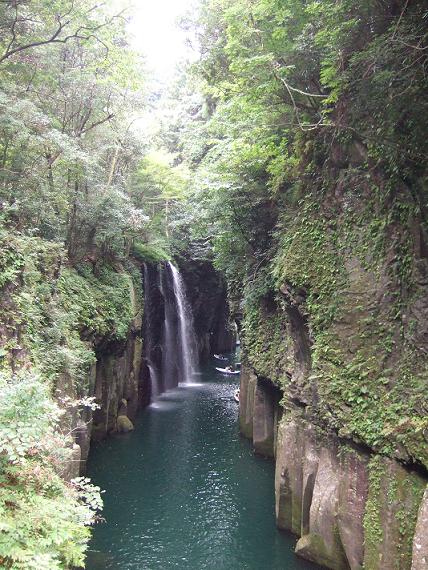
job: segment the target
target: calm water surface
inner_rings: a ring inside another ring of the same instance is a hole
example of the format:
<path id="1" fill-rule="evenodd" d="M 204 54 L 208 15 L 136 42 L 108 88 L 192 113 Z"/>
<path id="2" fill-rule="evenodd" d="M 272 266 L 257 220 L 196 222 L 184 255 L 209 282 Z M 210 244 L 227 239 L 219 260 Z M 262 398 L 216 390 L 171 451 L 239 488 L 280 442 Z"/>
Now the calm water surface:
<path id="1" fill-rule="evenodd" d="M 88 570 L 114 569 L 127 570 L 312 570 L 316 567 L 297 558 L 293 552 L 295 539 L 276 530 L 274 516 L 274 462 L 253 456 L 250 443 L 240 437 L 238 430 L 238 407 L 232 397 L 239 381 L 215 373 L 213 361 L 196 380 L 198 384 L 182 386 L 164 395 L 154 404 L 142 412 L 133 433 L 115 437 L 92 447 L 87 473 L 96 484 L 106 490 L 104 516 L 107 522 L 96 526 L 87 565 Z"/>

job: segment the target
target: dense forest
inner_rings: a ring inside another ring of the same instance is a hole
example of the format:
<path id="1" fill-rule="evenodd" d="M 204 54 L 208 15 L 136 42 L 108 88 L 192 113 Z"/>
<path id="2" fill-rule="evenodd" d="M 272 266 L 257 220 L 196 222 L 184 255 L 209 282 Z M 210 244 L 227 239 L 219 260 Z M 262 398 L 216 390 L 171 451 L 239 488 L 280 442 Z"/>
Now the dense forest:
<path id="1" fill-rule="evenodd" d="M 428 246 L 427 141 L 428 11 L 423 0 L 201 0 L 182 20 L 198 59 L 182 66 L 162 94 L 151 92 L 149 71 L 128 38 L 129 10 L 119 2 L 81 0 L 3 0 L 0 9 L 0 568 L 48 570 L 84 567 L 91 526 L 101 518 L 101 492 L 79 470 L 77 433 L 93 414 L 109 414 L 94 385 L 93 368 L 105 350 L 120 353 L 134 333 L 133 351 L 145 340 L 140 330 L 143 311 L 142 265 L 189 259 L 211 265 L 226 280 L 231 316 L 238 322 L 244 354 L 241 387 L 252 373 L 282 390 L 281 412 L 297 431 L 335 438 L 345 457 L 348 444 L 368 454 L 368 494 L 361 524 L 366 551 L 350 555 L 344 537 L 340 546 L 314 539 L 301 547 L 302 555 L 330 568 L 422 569 L 427 562 L 412 555 L 412 543 L 428 471 Z M 292 506 L 296 520 L 283 521 L 282 527 L 310 537 Z M 146 134 L 144 116 L 156 114 L 156 133 Z M 391 513 L 382 515 L 382 508 L 395 493 L 400 498 Z M 395 567 L 388 560 L 388 532 L 394 544 Z M 420 543 L 428 550 L 426 528 Z M 241 399 L 241 425 L 247 411 Z"/>

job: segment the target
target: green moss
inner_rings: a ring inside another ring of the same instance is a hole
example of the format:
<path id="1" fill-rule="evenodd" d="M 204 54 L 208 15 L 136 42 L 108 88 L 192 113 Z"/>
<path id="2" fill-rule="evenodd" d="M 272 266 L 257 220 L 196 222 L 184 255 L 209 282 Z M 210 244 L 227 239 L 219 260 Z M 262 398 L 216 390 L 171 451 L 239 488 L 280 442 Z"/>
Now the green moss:
<path id="1" fill-rule="evenodd" d="M 131 296 L 132 290 L 132 283 L 129 275 L 123 272 L 117 272 L 105 264 L 99 270 L 96 277 L 86 265 L 83 272 L 81 267 L 78 272 L 71 268 L 67 268 L 62 271 L 58 281 L 58 289 L 61 299 L 61 305 L 73 320 L 75 325 L 86 335 L 106 336 L 120 341 L 126 337 L 133 314 L 132 300 Z"/>
<path id="2" fill-rule="evenodd" d="M 419 509 L 425 490 L 426 482 L 416 475 L 411 473 L 404 474 L 397 482 L 395 494 L 395 500 L 398 507 L 395 516 L 398 526 L 398 541 L 399 561 L 397 561 L 397 569 L 402 568 L 410 567 L 412 562 L 412 557 L 413 541 Z"/>
<path id="3" fill-rule="evenodd" d="M 382 479 L 385 475 L 385 471 L 382 457 L 376 456 L 369 462 L 369 491 L 365 509 L 364 522 L 365 552 L 365 567 L 375 570 L 379 566 L 379 553 L 378 549 L 383 539 L 383 531 L 381 519 L 381 512 L 383 507 L 381 497 L 381 483 Z"/>
<path id="4" fill-rule="evenodd" d="M 292 370 L 293 360 L 288 350 L 289 340 L 287 336 L 286 321 L 280 307 L 270 311 L 261 305 L 246 305 L 245 310 L 243 327 L 245 350 L 250 363 L 259 375 L 270 379 L 284 388 L 288 382 L 286 371 Z"/>
<path id="5" fill-rule="evenodd" d="M 119 415 L 117 418 L 117 431 L 120 433 L 127 433 L 134 430 L 134 427 L 132 421 L 125 415 Z"/>
<path id="6" fill-rule="evenodd" d="M 278 290 L 284 283 L 290 283 L 293 288 L 307 292 L 306 307 L 307 311 L 310 316 L 310 325 L 314 333 L 322 330 L 332 322 L 340 305 L 341 299 L 338 293 L 343 283 L 344 277 L 343 268 L 337 253 L 337 239 L 336 222 L 332 220 L 326 220 L 320 211 L 319 204 L 309 195 L 302 204 L 298 214 L 291 217 L 287 214 L 282 223 L 286 231 L 281 234 L 278 252 L 272 264 L 272 273 Z"/>
<path id="7" fill-rule="evenodd" d="M 419 508 L 427 482 L 416 474 L 406 470 L 398 464 L 376 455 L 369 463 L 369 490 L 364 519 L 365 547 L 365 568 L 372 570 L 384 568 L 384 562 L 382 558 L 383 540 L 384 534 L 388 533 L 390 543 L 395 545 L 394 568 L 398 570 L 411 567 L 413 540 Z"/>
<path id="8" fill-rule="evenodd" d="M 1 365 L 6 370 L 21 353 L 22 362 L 30 359 L 46 378 L 54 382 L 59 374 L 66 373 L 72 378 L 79 393 L 84 395 L 87 385 L 89 368 L 95 360 L 93 345 L 98 339 L 121 341 L 125 339 L 132 320 L 141 309 L 141 276 L 137 267 L 128 261 L 126 265 L 127 271 L 116 269 L 108 265 L 98 265 L 96 275 L 91 264 L 81 264 L 77 269 L 67 266 L 64 248 L 59 244 L 53 244 L 38 238 L 4 235 L 0 258 L 4 270 L 3 299 L 3 310 L 0 321 L 7 334 L 3 337 Z"/>
<path id="9" fill-rule="evenodd" d="M 170 255 L 161 245 L 155 244 L 150 244 L 139 242 L 135 242 L 132 248 L 132 254 L 135 258 L 141 262 L 147 262 L 158 263 L 162 261 L 168 260 L 172 259 Z"/>
<path id="10" fill-rule="evenodd" d="M 416 215 L 414 206 L 405 203 L 409 196 L 396 193 L 391 207 L 390 187 L 378 188 L 367 175 L 356 169 L 347 169 L 341 173 L 340 185 L 346 190 L 346 210 L 334 211 L 335 200 L 327 188 L 337 186 L 338 181 L 325 179 L 324 186 L 317 195 L 309 193 L 300 201 L 298 209 L 284 215 L 278 233 L 277 253 L 267 270 L 272 277 L 268 290 L 271 299 L 276 299 L 280 288 L 285 286 L 291 297 L 286 301 L 293 303 L 293 295 L 299 295 L 299 309 L 307 320 L 311 340 L 312 374 L 319 398 L 315 412 L 318 419 L 342 435 L 365 443 L 377 451 L 394 456 L 398 446 L 416 460 L 428 466 L 428 451 L 424 438 L 428 420 L 421 410 L 421 401 L 426 400 L 426 382 L 428 363 L 420 354 L 413 340 L 412 323 L 407 321 L 408 310 L 417 300 L 419 292 L 413 281 L 412 237 L 409 230 L 411 218 Z M 285 370 L 293 370 L 292 339 L 287 338 L 287 316 L 278 300 L 271 310 L 265 310 L 266 294 L 247 300 L 245 311 L 245 339 L 251 362 L 258 372 L 286 387 Z"/>
<path id="11" fill-rule="evenodd" d="M 138 312 L 143 310 L 144 295 L 143 294 L 143 285 L 141 267 L 133 262 L 129 260 L 124 264 L 124 268 L 126 272 L 130 276 L 132 281 L 133 295 L 134 312 Z"/>

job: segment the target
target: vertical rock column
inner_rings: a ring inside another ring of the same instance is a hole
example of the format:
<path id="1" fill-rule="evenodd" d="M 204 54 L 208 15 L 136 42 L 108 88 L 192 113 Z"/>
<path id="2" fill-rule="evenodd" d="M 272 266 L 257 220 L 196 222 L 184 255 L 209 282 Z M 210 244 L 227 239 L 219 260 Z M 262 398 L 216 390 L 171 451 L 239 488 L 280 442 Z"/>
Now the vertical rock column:
<path id="1" fill-rule="evenodd" d="M 426 488 L 420 508 L 413 543 L 413 547 L 412 570 L 426 570 L 428 567 L 428 486 Z"/>
<path id="2" fill-rule="evenodd" d="M 366 505 L 365 520 L 365 546 L 364 567 L 373 570 L 383 570 L 387 568 L 395 568 L 399 570 L 409 570 L 412 565 L 412 545 L 418 541 L 414 539 L 418 513 L 426 486 L 426 481 L 416 473 L 406 469 L 394 460 L 375 455 L 370 462 L 369 469 L 369 491 Z"/>
<path id="3" fill-rule="evenodd" d="M 241 370 L 240 395 L 240 430 L 242 434 L 253 442 L 255 453 L 268 457 L 274 457 L 278 422 L 281 416 L 281 412 L 279 404 L 281 393 L 274 385 L 267 381 L 259 379 L 247 366 L 243 366 Z"/>
<path id="4" fill-rule="evenodd" d="M 242 434 L 245 437 L 252 440 L 253 436 L 253 427 L 254 407 L 255 391 L 257 380 L 256 376 L 248 367 L 243 364 L 241 370 L 240 379 L 239 414 L 240 430 Z"/>
<path id="5" fill-rule="evenodd" d="M 274 394 L 272 388 L 258 379 L 255 386 L 254 403 L 253 430 L 253 440 L 254 450 L 257 454 L 269 457 L 274 457 L 274 446 L 276 426 L 275 425 L 275 405 Z"/>
<path id="6" fill-rule="evenodd" d="M 259 378 L 248 366 L 244 366 L 241 373 L 240 412 L 240 426 L 242 434 L 253 441 L 255 452 L 276 458 L 275 481 L 276 519 L 278 528 L 290 531 L 300 537 L 296 546 L 296 554 L 333 570 L 361 570 L 365 568 L 372 570 L 424 570 L 428 568 L 428 541 L 426 532 L 428 521 L 428 495 L 426 478 L 392 459 L 374 454 L 323 430 L 311 422 L 306 407 L 280 408 L 275 386 L 270 382 Z"/>
<path id="7" fill-rule="evenodd" d="M 126 339 L 122 342 L 109 343 L 98 349 L 98 356 L 96 366 L 94 394 L 101 407 L 93 413 L 92 435 L 92 439 L 101 439 L 109 433 L 118 431 L 117 417 L 121 416 L 119 431 L 123 431 L 124 415 L 128 419 L 127 426 L 130 427 L 130 421 L 135 417 L 141 397 L 139 384 L 140 380 L 140 372 L 142 357 L 142 341 L 141 337 L 142 323 L 142 316 L 139 303 L 135 297 L 135 292 L 131 281 L 130 286 L 131 301 L 134 316 Z"/>
<path id="8" fill-rule="evenodd" d="M 239 422 L 242 435 L 252 440 L 255 453 L 269 457 L 275 457 L 275 446 L 277 435 L 278 423 L 281 417 L 281 408 L 279 404 L 281 397 L 281 392 L 269 381 L 258 378 L 247 366 L 243 366 L 241 372 L 241 382 L 239 400 Z"/>
<path id="9" fill-rule="evenodd" d="M 306 559 L 336 570 L 360 570 L 364 568 L 372 570 L 383 570 L 395 568 L 399 570 L 420 570 L 427 567 L 428 554 L 426 528 L 428 508 L 426 502 L 427 493 L 422 497 L 426 484 L 426 480 L 393 460 L 359 450 L 340 440 L 332 434 L 323 434 L 296 411 L 288 413 L 281 423 L 278 431 L 275 485 L 277 524 L 279 528 L 289 530 L 301 537 L 296 545 L 296 553 Z M 412 562 L 412 543 L 413 547 L 413 567 Z"/>

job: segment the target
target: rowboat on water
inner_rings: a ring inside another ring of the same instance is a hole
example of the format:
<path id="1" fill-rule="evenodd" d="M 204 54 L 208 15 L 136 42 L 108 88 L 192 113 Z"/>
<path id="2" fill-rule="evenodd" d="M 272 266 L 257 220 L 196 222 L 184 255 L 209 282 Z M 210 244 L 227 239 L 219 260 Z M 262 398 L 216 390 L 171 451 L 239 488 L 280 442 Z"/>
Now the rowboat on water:
<path id="1" fill-rule="evenodd" d="M 213 355 L 217 360 L 226 361 L 227 359 L 228 358 L 222 355 L 216 354 Z"/>
<path id="2" fill-rule="evenodd" d="M 240 374 L 240 371 L 238 370 L 233 370 L 225 368 L 222 368 L 216 367 L 216 370 L 224 374 L 231 375 L 235 375 Z"/>

